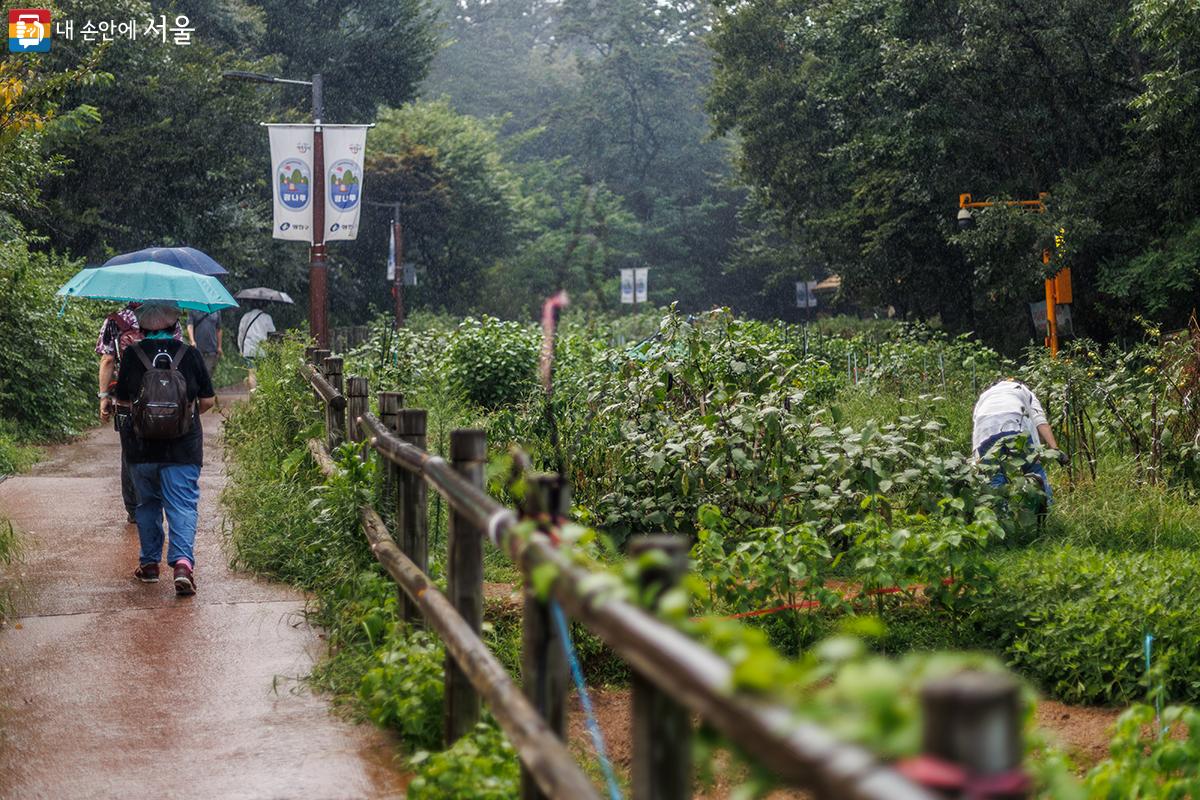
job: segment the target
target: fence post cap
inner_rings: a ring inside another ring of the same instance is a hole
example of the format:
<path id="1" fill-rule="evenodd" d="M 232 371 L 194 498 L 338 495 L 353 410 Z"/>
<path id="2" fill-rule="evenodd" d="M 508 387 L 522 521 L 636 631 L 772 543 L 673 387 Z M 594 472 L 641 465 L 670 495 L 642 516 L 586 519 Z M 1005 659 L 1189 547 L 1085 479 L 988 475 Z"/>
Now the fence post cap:
<path id="1" fill-rule="evenodd" d="M 449 441 L 449 457 L 452 462 L 476 462 L 485 461 L 487 456 L 487 442 L 486 431 L 479 429 L 455 429 L 450 432 Z"/>
<path id="2" fill-rule="evenodd" d="M 921 695 L 932 700 L 957 700 L 977 704 L 1009 699 L 1019 691 L 1019 685 L 1015 678 L 1005 673 L 979 670 L 964 670 L 952 674 L 929 680 L 922 686 Z"/>
<path id="3" fill-rule="evenodd" d="M 423 409 L 412 409 L 400 408 L 397 413 L 397 434 L 404 436 L 425 436 L 427 431 L 427 411 Z"/>

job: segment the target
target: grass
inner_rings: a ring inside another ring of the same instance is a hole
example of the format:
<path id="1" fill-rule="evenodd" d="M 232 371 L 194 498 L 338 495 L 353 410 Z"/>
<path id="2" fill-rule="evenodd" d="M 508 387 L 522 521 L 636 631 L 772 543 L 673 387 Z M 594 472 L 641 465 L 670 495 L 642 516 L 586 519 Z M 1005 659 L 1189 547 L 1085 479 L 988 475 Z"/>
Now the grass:
<path id="1" fill-rule="evenodd" d="M 20 540 L 14 527 L 9 521 L 0 518 L 0 578 L 3 578 L 4 571 L 15 563 L 20 553 Z M 13 587 L 8 585 L 6 581 L 0 580 L 0 624 L 14 614 L 12 595 Z"/>
<path id="2" fill-rule="evenodd" d="M 33 465 L 39 459 L 39 452 L 37 448 L 27 443 L 27 440 L 13 423 L 7 420 L 0 420 L 0 476 L 23 472 Z"/>
<path id="3" fill-rule="evenodd" d="M 1168 548 L 1195 549 L 1200 545 L 1200 506 L 1180 488 L 1160 485 L 1155 486 L 1139 483 L 1131 459 L 1107 455 L 1101 459 L 1096 480 L 1084 479 L 1068 488 L 1065 474 L 1059 470 L 1055 476 L 1055 507 L 1048 524 L 1047 537 L 1052 540 L 1109 551 L 1142 551 Z"/>

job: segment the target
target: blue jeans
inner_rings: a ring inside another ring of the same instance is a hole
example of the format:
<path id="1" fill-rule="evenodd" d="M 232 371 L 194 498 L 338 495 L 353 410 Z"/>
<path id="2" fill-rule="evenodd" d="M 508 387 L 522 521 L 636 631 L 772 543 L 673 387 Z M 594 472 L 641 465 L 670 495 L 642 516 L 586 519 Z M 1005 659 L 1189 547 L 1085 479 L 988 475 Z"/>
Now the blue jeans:
<path id="1" fill-rule="evenodd" d="M 985 457 L 987 453 L 995 444 L 1000 443 L 999 453 L 1003 458 L 1012 454 L 1005 440 L 1014 439 L 1021 434 L 1005 433 L 1000 433 L 986 439 L 979 448 L 979 454 L 984 463 L 996 463 L 998 459 Z M 1053 500 L 1053 493 L 1044 467 L 1039 463 L 1027 459 L 1022 468 L 1024 474 L 1039 478 L 1046 499 L 1045 508 L 1049 508 Z M 998 488 L 1009 483 L 1008 478 L 1002 470 L 992 477 L 989 485 L 994 488 Z M 1030 448 L 1036 446 L 1036 442 L 1030 436 Z"/>
<path id="2" fill-rule="evenodd" d="M 198 515 L 200 465 L 156 463 L 129 464 L 139 500 L 136 513 L 140 543 L 140 560 L 142 564 L 160 562 L 162 555 L 164 536 L 162 518 L 165 511 L 170 533 L 167 562 L 171 566 L 184 557 L 194 565 L 194 545 Z"/>

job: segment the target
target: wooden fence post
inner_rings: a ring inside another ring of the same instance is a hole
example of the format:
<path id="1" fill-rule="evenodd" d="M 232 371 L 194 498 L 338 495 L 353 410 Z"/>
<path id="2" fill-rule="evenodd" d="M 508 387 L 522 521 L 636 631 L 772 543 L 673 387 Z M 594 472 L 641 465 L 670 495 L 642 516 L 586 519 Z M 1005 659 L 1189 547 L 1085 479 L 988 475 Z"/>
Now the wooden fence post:
<path id="1" fill-rule="evenodd" d="M 379 482 L 379 511 L 392 530 L 396 530 L 396 513 L 398 506 L 399 474 L 402 469 L 380 454 L 377 453 Z M 378 392 L 379 418 L 385 427 L 395 435 L 399 429 L 398 414 L 403 405 L 403 395 L 398 392 Z"/>
<path id="2" fill-rule="evenodd" d="M 568 668 L 562 642 L 553 621 L 548 604 L 540 602 L 527 582 L 525 586 L 522 643 L 522 681 L 525 694 L 556 736 L 566 741 L 566 699 L 569 682 Z M 564 482 L 559 475 L 533 475 L 527 479 L 524 514 L 528 517 L 538 518 L 552 525 L 556 517 L 564 517 L 569 506 L 569 495 Z M 522 800 L 550 800 L 537 786 L 531 775 L 522 763 Z"/>
<path id="3" fill-rule="evenodd" d="M 351 376 L 346 379 L 346 398 L 347 402 L 346 413 L 346 432 L 349 439 L 355 442 L 362 442 L 365 437 L 358 422 L 359 418 L 369 410 L 369 382 L 367 378 L 358 376 Z M 363 458 L 367 457 L 364 451 Z"/>
<path id="4" fill-rule="evenodd" d="M 923 754 L 959 765 L 971 778 L 1006 778 L 986 795 L 994 800 L 1026 800 L 1030 783 L 1020 769 L 1023 756 L 1022 729 L 1022 703 L 1018 684 L 1010 675 L 972 671 L 959 673 L 926 683 L 921 692 L 923 715 Z"/>
<path id="5" fill-rule="evenodd" d="M 483 570 L 482 531 L 472 525 L 459 513 L 451 509 L 448 520 L 447 597 L 477 636 L 482 631 Z M 466 675 L 448 653 L 445 662 L 444 740 L 446 748 L 474 728 L 480 717 L 480 699 Z M 486 431 L 477 429 L 461 429 L 450 432 L 449 455 L 454 470 L 473 486 L 483 488 L 487 448 Z"/>
<path id="6" fill-rule="evenodd" d="M 690 713 L 634 670 L 631 679 L 632 701 L 632 800 L 686 800 L 692 797 L 692 727 Z M 643 568 L 639 576 L 639 584 L 642 594 L 652 596 L 652 607 L 656 607 L 663 592 L 677 585 L 687 571 L 690 543 L 687 537 L 670 535 L 635 536 L 630 542 L 628 552 L 635 560 L 646 553 L 661 553 L 662 564 Z"/>
<path id="7" fill-rule="evenodd" d="M 423 477 L 401 469 L 399 473 L 396 519 L 400 548 L 416 565 L 422 572 L 428 572 L 428 528 L 427 487 Z M 422 409 L 400 409 L 397 414 L 398 426 L 397 434 L 404 441 L 422 450 L 426 449 L 427 412 Z M 405 595 L 401 599 L 401 614 L 403 619 L 416 625 L 423 625 L 423 618 L 418 605 Z"/>
<path id="8" fill-rule="evenodd" d="M 346 428 L 345 422 L 346 416 L 346 408 L 339 408 L 326 404 L 326 413 L 327 446 L 331 452 L 344 441 Z M 324 359 L 324 373 L 327 381 L 338 392 L 344 395 L 345 391 L 343 376 L 343 358 L 330 356 Z"/>
<path id="9" fill-rule="evenodd" d="M 306 360 L 314 366 L 319 373 L 324 374 L 324 359 L 330 355 L 330 351 L 310 346 L 306 348 Z M 315 399 L 322 404 L 323 413 L 327 424 L 328 421 L 328 413 L 323 400 L 318 392 L 313 387 L 312 392 Z"/>

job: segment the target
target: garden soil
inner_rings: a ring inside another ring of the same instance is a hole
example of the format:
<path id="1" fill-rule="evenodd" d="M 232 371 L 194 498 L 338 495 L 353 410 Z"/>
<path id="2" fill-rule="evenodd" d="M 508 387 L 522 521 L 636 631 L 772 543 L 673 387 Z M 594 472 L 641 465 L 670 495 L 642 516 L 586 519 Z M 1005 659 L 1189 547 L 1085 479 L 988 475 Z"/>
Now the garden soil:
<path id="1" fill-rule="evenodd" d="M 8 799 L 73 797 L 370 798 L 402 798 L 407 778 L 395 765 L 395 741 L 376 727 L 351 724 L 331 714 L 325 700 L 310 694 L 297 678 L 307 674 L 324 644 L 304 620 L 304 597 L 289 587 L 230 571 L 222 545 L 219 495 L 225 482 L 218 414 L 205 415 L 205 465 L 201 479 L 201 520 L 196 546 L 198 595 L 177 599 L 167 570 L 158 584 L 141 584 L 131 577 L 139 559 L 136 527 L 126 524 L 119 489 L 117 438 L 110 428 L 96 430 L 77 443 L 53 448 L 33 471 L 0 484 L 0 513 L 24 533 L 25 555 L 15 574 L 19 616 L 0 630 L 0 796 Z"/>

